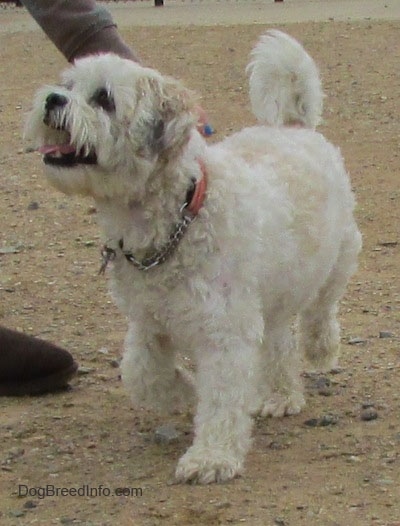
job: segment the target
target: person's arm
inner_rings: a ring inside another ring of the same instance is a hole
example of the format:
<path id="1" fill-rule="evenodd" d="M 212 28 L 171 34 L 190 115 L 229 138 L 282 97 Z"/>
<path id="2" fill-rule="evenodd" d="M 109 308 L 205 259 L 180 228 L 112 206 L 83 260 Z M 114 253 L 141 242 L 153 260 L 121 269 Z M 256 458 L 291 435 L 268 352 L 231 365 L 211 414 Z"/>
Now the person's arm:
<path id="1" fill-rule="evenodd" d="M 70 63 L 81 57 L 92 54 L 111 52 L 125 58 L 140 62 L 140 60 L 130 47 L 126 45 L 120 35 L 109 11 L 105 8 L 98 5 L 95 0 L 21 0 L 23 4 L 42 29 Z M 198 106 L 198 131 L 207 138 L 213 133 L 213 129 L 208 123 L 207 115 L 202 108 Z"/>
<path id="2" fill-rule="evenodd" d="M 110 52 L 135 61 L 139 61 L 137 55 L 128 47 L 119 34 L 109 11 L 92 0 L 22 0 L 22 3 L 50 39 L 70 63 L 77 58 L 91 54 Z"/>

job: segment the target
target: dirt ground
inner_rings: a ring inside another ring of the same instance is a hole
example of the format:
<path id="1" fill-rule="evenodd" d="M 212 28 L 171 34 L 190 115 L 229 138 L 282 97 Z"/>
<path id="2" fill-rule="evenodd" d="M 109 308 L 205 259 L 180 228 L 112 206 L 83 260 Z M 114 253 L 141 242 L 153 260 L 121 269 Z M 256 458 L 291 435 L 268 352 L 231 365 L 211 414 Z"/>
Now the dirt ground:
<path id="1" fill-rule="evenodd" d="M 203 487 L 171 485 L 175 464 L 192 440 L 191 415 L 164 417 L 132 409 L 120 382 L 118 366 L 126 324 L 108 296 L 106 278 L 98 276 L 100 236 L 91 202 L 68 198 L 48 187 L 42 175 L 40 156 L 26 151 L 20 136 L 24 114 L 29 108 L 33 93 L 44 82 L 54 81 L 66 62 L 39 31 L 0 31 L 1 124 L 0 147 L 0 323 L 57 342 L 70 350 L 82 366 L 70 391 L 36 398 L 0 399 L 0 524 L 5 526 L 57 524 L 95 526 L 219 525 L 280 526 L 400 526 L 400 185 L 399 66 L 400 62 L 399 21 L 377 22 L 369 20 L 356 22 L 313 22 L 278 26 L 301 40 L 320 66 L 326 97 L 322 131 L 343 150 L 357 199 L 357 218 L 365 241 L 358 271 L 341 306 L 343 337 L 341 368 L 334 374 L 305 377 L 308 405 L 299 416 L 256 421 L 253 444 L 243 476 L 228 484 Z M 123 27 L 123 34 L 149 64 L 182 79 L 199 94 L 217 132 L 214 141 L 255 121 L 250 113 L 244 69 L 251 46 L 266 27 L 260 25 L 224 27 Z M 165 422 L 175 425 L 180 437 L 170 444 L 157 444 L 154 439 L 154 430 Z M 86 496 L 61 495 L 42 498 L 40 489 L 48 485 L 72 492 L 85 487 Z M 130 496 L 115 496 L 115 488 L 132 488 Z"/>

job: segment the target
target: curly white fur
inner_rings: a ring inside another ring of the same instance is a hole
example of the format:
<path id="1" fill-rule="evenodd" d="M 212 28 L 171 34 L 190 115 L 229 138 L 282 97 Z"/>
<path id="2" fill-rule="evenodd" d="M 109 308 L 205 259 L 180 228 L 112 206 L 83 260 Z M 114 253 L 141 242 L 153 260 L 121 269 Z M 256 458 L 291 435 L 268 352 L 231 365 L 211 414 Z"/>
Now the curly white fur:
<path id="1" fill-rule="evenodd" d="M 317 68 L 313 60 L 296 40 L 288 35 L 277 30 L 271 30 L 261 37 L 251 54 L 252 59 L 247 68 L 250 78 L 250 98 L 254 114 L 261 123 L 278 126 L 296 124 L 300 124 L 313 129 L 319 124 L 321 118 L 323 97 L 320 79 Z"/>
<path id="2" fill-rule="evenodd" d="M 110 55 L 82 59 L 64 74 L 61 86 L 45 87 L 38 95 L 27 128 L 46 155 L 46 173 L 51 183 L 64 192 L 93 196 L 106 242 L 116 251 L 112 275 L 112 290 L 117 303 L 130 320 L 122 367 L 123 380 L 134 404 L 159 409 L 182 408 L 193 396 L 193 383 L 189 374 L 175 365 L 176 352 L 190 353 L 197 363 L 194 385 L 197 401 L 194 443 L 180 460 L 176 472 L 177 480 L 204 483 L 227 480 L 240 474 L 251 440 L 252 413 L 277 416 L 299 412 L 305 403 L 299 373 L 303 354 L 314 366 L 326 370 L 336 364 L 339 342 L 339 329 L 336 317 L 337 305 L 354 270 L 361 242 L 353 216 L 354 200 L 340 153 L 313 129 L 319 118 L 322 99 L 318 74 L 314 63 L 296 41 L 274 30 L 263 37 L 252 53 L 250 89 L 257 118 L 270 124 L 247 128 L 215 145 L 208 145 L 195 128 L 193 95 L 177 82 L 141 65 Z M 180 209 L 192 180 L 202 177 L 201 160 L 209 177 L 205 203 L 171 258 L 160 266 L 145 272 L 135 269 L 123 255 L 119 243 L 139 257 L 164 245 L 180 215 Z M 296 342 L 290 326 L 297 315 L 299 332 Z"/>

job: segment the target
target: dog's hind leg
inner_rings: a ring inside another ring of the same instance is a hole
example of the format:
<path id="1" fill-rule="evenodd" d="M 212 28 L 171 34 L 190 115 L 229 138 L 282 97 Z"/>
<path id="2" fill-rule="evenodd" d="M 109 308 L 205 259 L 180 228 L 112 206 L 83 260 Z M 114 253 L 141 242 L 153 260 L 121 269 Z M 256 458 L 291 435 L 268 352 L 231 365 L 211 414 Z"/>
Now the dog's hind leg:
<path id="1" fill-rule="evenodd" d="M 122 379 L 134 405 L 155 410 L 162 413 L 169 413 L 183 410 L 194 401 L 194 391 L 189 372 L 175 365 L 175 352 L 168 336 L 155 330 L 151 331 L 148 322 L 144 331 L 140 326 L 131 324 L 126 337 L 125 346 L 125 351 L 121 365 Z"/>
<path id="2" fill-rule="evenodd" d="M 258 385 L 259 390 L 258 405 L 253 412 L 262 416 L 272 416 L 279 417 L 299 413 L 305 404 L 303 393 L 303 387 L 300 375 L 301 365 L 300 357 L 297 351 L 295 339 L 289 322 L 281 320 L 278 324 L 275 319 L 272 329 L 266 331 L 261 357 L 261 362 L 259 370 L 260 378 Z"/>
<path id="3" fill-rule="evenodd" d="M 299 315 L 298 326 L 298 340 L 299 350 L 305 357 L 314 369 L 322 372 L 331 370 L 337 366 L 340 346 L 340 328 L 337 318 L 338 303 L 343 296 L 349 279 L 354 272 L 356 267 L 357 256 L 361 246 L 361 237 L 355 225 L 354 229 L 350 229 L 343 243 L 336 263 L 324 285 L 319 292 L 316 300 Z"/>

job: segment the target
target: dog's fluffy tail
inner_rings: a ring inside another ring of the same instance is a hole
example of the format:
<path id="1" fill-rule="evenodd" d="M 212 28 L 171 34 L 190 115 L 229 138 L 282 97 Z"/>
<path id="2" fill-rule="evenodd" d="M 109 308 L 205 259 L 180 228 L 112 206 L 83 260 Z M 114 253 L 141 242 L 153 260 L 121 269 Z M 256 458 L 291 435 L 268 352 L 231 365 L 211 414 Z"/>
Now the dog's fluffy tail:
<path id="1" fill-rule="evenodd" d="M 291 125 L 300 125 L 314 129 L 320 121 L 322 109 L 323 94 L 318 70 L 313 60 L 299 43 L 293 38 L 278 30 L 270 30 L 261 37 L 251 54 L 251 61 L 247 68 L 250 80 L 250 98 L 253 112 L 261 123 L 274 126 Z"/>

